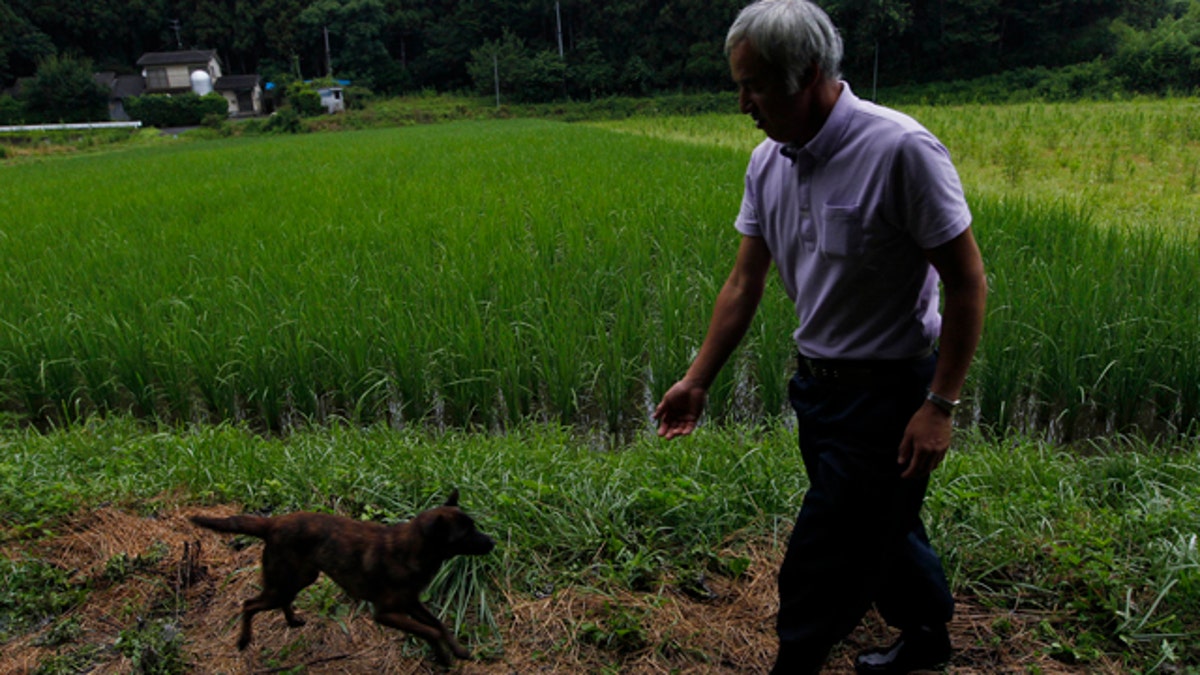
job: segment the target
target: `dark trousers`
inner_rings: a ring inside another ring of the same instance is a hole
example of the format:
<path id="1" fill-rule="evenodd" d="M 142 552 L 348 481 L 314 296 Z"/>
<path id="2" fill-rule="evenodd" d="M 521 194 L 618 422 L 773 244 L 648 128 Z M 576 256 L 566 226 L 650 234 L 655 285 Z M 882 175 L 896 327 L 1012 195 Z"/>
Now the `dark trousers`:
<path id="1" fill-rule="evenodd" d="M 936 355 L 899 365 L 865 382 L 832 384 L 809 374 L 798 373 L 789 384 L 789 397 L 798 417 L 799 443 L 810 482 L 779 573 L 780 607 L 777 622 L 782 654 L 820 654 L 850 633 L 874 603 L 888 624 L 902 629 L 941 625 L 951 620 L 953 601 L 942 565 L 929 543 L 920 515 L 929 479 L 900 479 L 901 467 L 897 464 L 898 448 L 908 421 L 921 405 L 936 362 Z"/>

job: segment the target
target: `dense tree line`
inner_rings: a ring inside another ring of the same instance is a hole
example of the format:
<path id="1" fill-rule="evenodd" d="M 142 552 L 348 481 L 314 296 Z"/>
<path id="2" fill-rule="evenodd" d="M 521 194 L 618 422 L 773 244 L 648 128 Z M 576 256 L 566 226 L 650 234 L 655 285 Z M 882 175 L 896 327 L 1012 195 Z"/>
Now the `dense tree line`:
<path id="1" fill-rule="evenodd" d="M 730 87 L 721 43 L 729 23 L 746 0 L 313 0 L 0 0 L 0 88 L 37 71 L 38 65 L 55 56 L 86 60 L 97 70 L 132 72 L 141 53 L 186 48 L 216 49 L 227 73 L 257 72 L 269 80 L 287 81 L 334 75 L 386 94 L 425 89 L 492 91 L 497 74 L 505 94 L 530 98 L 585 97 L 665 91 L 704 91 Z M 1174 81 L 1200 76 L 1200 0 L 820 0 L 842 29 L 847 46 L 846 73 L 855 82 L 891 85 L 973 77 L 1024 67 L 1053 67 L 1105 58 L 1117 59 L 1126 73 Z M 1161 62 L 1147 70 L 1142 62 L 1148 52 Z"/>

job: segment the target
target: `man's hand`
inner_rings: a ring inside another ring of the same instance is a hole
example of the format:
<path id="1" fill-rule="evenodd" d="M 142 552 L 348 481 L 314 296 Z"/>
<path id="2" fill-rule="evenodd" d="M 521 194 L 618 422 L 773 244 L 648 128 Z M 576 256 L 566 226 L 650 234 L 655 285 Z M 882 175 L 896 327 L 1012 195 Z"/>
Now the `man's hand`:
<path id="1" fill-rule="evenodd" d="M 952 418 L 950 414 L 927 401 L 910 420 L 899 448 L 898 463 L 905 468 L 901 477 L 906 479 L 927 476 L 943 461 L 949 447 L 952 430 Z"/>
<path id="2" fill-rule="evenodd" d="M 658 435 L 669 440 L 678 436 L 690 434 L 696 427 L 706 402 L 707 392 L 705 388 L 685 379 L 678 382 L 666 392 L 654 412 L 654 418 L 659 422 Z"/>

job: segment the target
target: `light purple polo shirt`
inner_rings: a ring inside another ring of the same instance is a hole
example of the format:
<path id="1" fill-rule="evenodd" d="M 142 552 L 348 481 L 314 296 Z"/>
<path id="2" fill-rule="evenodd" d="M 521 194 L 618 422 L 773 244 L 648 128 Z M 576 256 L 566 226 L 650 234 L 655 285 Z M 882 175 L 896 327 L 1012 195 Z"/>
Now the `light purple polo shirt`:
<path id="1" fill-rule="evenodd" d="M 840 97 L 821 131 L 800 150 L 795 162 L 779 152 L 785 146 L 768 138 L 753 151 L 747 171 L 742 205 L 735 226 L 744 235 L 764 238 L 800 320 L 794 338 L 800 353 L 811 358 L 846 359 L 904 359 L 926 354 L 941 332 L 938 280 L 923 251 L 949 242 L 970 227 L 971 218 L 959 178 L 944 146 L 928 131 L 907 115 L 858 99 L 845 82 Z"/>

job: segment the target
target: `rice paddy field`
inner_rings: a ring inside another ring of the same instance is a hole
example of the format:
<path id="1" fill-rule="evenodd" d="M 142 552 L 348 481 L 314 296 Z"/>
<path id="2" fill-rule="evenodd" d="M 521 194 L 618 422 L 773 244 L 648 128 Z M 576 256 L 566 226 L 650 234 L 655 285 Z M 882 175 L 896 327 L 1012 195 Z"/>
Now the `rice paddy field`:
<path id="1" fill-rule="evenodd" d="M 47 556 L 69 533 L 89 531 L 103 507 L 166 523 L 182 508 L 321 509 L 381 520 L 406 518 L 453 487 L 503 544 L 497 556 L 453 566 L 431 593 L 492 666 L 580 672 L 754 672 L 770 655 L 770 574 L 806 484 L 785 409 L 794 316 L 778 284 L 769 290 L 749 336 L 711 394 L 708 420 L 696 436 L 667 446 L 654 438 L 648 412 L 699 347 L 715 295 L 732 262 L 742 171 L 759 134 L 744 117 L 714 115 L 581 124 L 533 120 L 480 121 L 335 133 L 181 141 L 0 164 L 0 579 L 0 638 L 18 658 L 0 662 L 1 672 L 78 672 L 69 661 L 149 673 L 146 654 L 180 659 L 164 672 L 202 672 L 197 655 L 232 644 L 229 631 L 208 635 L 236 612 L 197 619 L 212 597 L 174 583 L 109 609 L 121 630 L 91 625 L 81 607 L 124 586 L 112 579 L 169 577 L 188 565 L 172 539 L 158 559 L 111 538 L 88 559 Z M 945 141 L 963 175 L 990 281 L 988 317 L 956 443 L 929 499 L 930 528 L 963 605 L 986 609 L 974 623 L 956 626 L 956 672 L 1195 672 L 1200 665 L 1200 284 L 1200 102 L 1172 101 L 908 109 Z M 754 579 L 767 579 L 752 636 L 722 642 L 681 635 L 682 616 L 704 615 Z M 251 665 L 231 663 L 211 672 L 296 667 L 312 672 L 378 672 L 378 663 L 327 671 L 320 639 L 281 637 Z M 308 606 L 344 636 L 354 622 L 320 594 Z M 553 626 L 525 614 L 557 599 L 563 618 Z M 24 613 L 39 587 L 53 587 L 60 603 Z M 245 560 L 212 575 L 220 587 L 245 577 Z M 664 620 L 659 611 L 679 593 L 697 602 Z M 46 635 L 66 625 L 76 632 L 57 644 Z M 397 657 L 418 673 L 421 651 Z"/>

